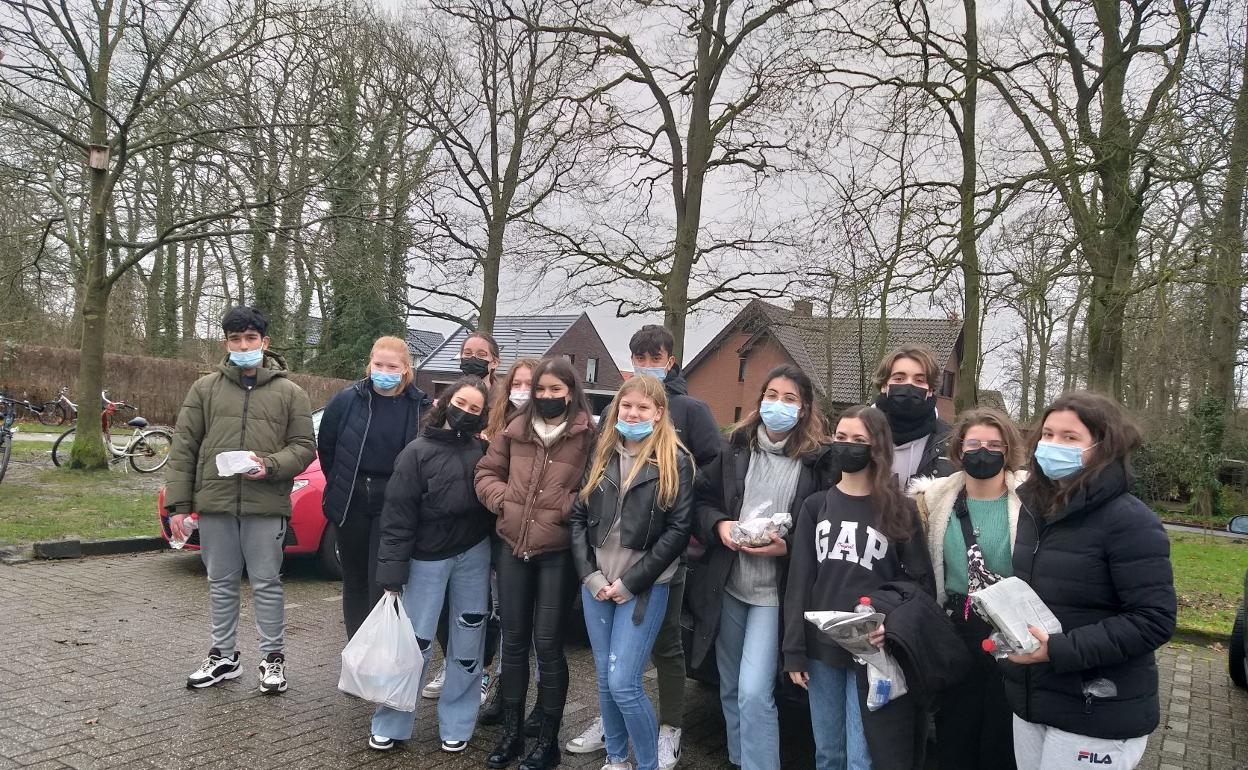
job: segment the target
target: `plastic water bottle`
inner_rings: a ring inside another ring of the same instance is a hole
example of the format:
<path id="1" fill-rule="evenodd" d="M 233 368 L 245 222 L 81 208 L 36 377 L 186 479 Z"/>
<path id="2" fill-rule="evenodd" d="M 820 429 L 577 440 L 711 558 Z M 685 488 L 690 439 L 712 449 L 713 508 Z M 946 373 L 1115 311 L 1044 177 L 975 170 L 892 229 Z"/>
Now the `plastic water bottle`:
<path id="1" fill-rule="evenodd" d="M 859 602 L 852 611 L 856 614 L 873 614 L 875 611 L 871 603 L 870 598 L 866 596 L 859 597 Z"/>
<path id="2" fill-rule="evenodd" d="M 888 704 L 891 694 L 892 679 L 885 677 L 874 678 L 870 673 L 870 669 L 868 669 L 868 674 L 869 688 L 867 698 L 867 706 L 870 711 L 875 711 Z"/>
<path id="3" fill-rule="evenodd" d="M 982 642 L 981 646 L 983 650 L 999 660 L 1003 659 L 1010 655 L 1019 654 L 1000 631 L 994 631 L 991 635 Z"/>
<path id="4" fill-rule="evenodd" d="M 172 549 L 179 550 L 183 549 L 191 535 L 197 527 L 198 513 L 192 513 L 184 517 L 182 526 L 186 534 L 186 538 L 182 539 L 170 536 L 169 544 Z"/>

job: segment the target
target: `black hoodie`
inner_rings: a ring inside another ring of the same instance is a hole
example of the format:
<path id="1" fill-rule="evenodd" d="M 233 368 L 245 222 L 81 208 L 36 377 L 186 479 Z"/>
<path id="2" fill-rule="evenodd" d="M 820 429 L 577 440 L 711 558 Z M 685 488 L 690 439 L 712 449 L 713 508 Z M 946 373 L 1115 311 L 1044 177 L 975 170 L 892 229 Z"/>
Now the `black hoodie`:
<path id="1" fill-rule="evenodd" d="M 699 469 L 709 466 L 721 452 L 724 440 L 710 409 L 703 401 L 688 395 L 688 384 L 678 364 L 674 364 L 663 382 L 669 399 L 669 414 L 679 438 L 693 456 Z"/>

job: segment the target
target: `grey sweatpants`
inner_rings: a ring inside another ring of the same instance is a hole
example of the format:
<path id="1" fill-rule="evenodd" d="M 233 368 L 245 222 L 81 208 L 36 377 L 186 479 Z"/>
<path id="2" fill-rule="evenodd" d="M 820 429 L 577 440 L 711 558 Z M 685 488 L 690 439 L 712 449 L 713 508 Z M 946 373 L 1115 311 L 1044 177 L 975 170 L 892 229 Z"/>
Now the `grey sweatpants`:
<path id="1" fill-rule="evenodd" d="M 1146 750 L 1148 735 L 1123 740 L 1092 738 L 1025 721 L 1015 715 L 1013 719 L 1014 747 L 1018 770 L 1075 770 L 1102 765 L 1111 766 L 1116 770 L 1131 770 L 1137 766 Z"/>
<path id="2" fill-rule="evenodd" d="M 287 522 L 284 516 L 235 516 L 227 514 L 202 514 L 199 518 L 201 558 L 207 570 L 211 610 L 213 646 L 224 656 L 231 656 L 236 649 L 241 596 L 241 575 L 245 566 L 252 592 L 254 613 L 262 655 L 284 651 L 284 599 L 280 573 Z"/>

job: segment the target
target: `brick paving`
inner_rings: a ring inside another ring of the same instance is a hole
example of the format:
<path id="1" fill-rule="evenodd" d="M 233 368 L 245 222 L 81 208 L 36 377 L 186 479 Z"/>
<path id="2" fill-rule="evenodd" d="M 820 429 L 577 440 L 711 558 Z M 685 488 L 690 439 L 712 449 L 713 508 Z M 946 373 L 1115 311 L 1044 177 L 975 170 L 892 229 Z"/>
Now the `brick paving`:
<path id="1" fill-rule="evenodd" d="M 8 768 L 406 768 L 481 768 L 498 728 L 481 727 L 465 754 L 449 755 L 439 751 L 431 701 L 422 701 L 414 741 L 386 755 L 364 747 L 371 706 L 337 692 L 338 654 L 343 643 L 338 584 L 319 579 L 306 562 L 291 563 L 287 574 L 289 692 L 276 698 L 258 693 L 254 671 L 257 653 L 246 599 L 240 637 L 245 672 L 239 679 L 197 692 L 184 689 L 184 679 L 208 648 L 206 584 L 196 554 L 169 552 L 66 562 L 0 566 L 0 770 Z M 1141 767 L 1150 770 L 1248 770 L 1248 695 L 1230 686 L 1223 653 L 1200 647 L 1173 644 L 1161 654 L 1163 719 Z M 710 687 L 690 682 L 683 769 L 728 768 L 716 694 Z M 588 650 L 580 643 L 570 647 L 572 687 L 566 712 L 564 739 L 578 732 L 596 713 L 593 669 Z M 799 729 L 786 729 L 784 770 L 811 767 L 810 750 Z M 564 768 L 599 768 L 602 757 L 565 755 Z"/>

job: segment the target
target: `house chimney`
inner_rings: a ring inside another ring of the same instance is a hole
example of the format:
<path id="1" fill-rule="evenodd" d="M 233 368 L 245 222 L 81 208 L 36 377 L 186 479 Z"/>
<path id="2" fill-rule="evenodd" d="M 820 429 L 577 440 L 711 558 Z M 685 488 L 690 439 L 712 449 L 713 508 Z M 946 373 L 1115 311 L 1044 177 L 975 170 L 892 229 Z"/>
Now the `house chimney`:
<path id="1" fill-rule="evenodd" d="M 793 302 L 793 316 L 803 318 L 811 318 L 813 314 L 813 302 L 807 299 L 800 299 Z"/>

